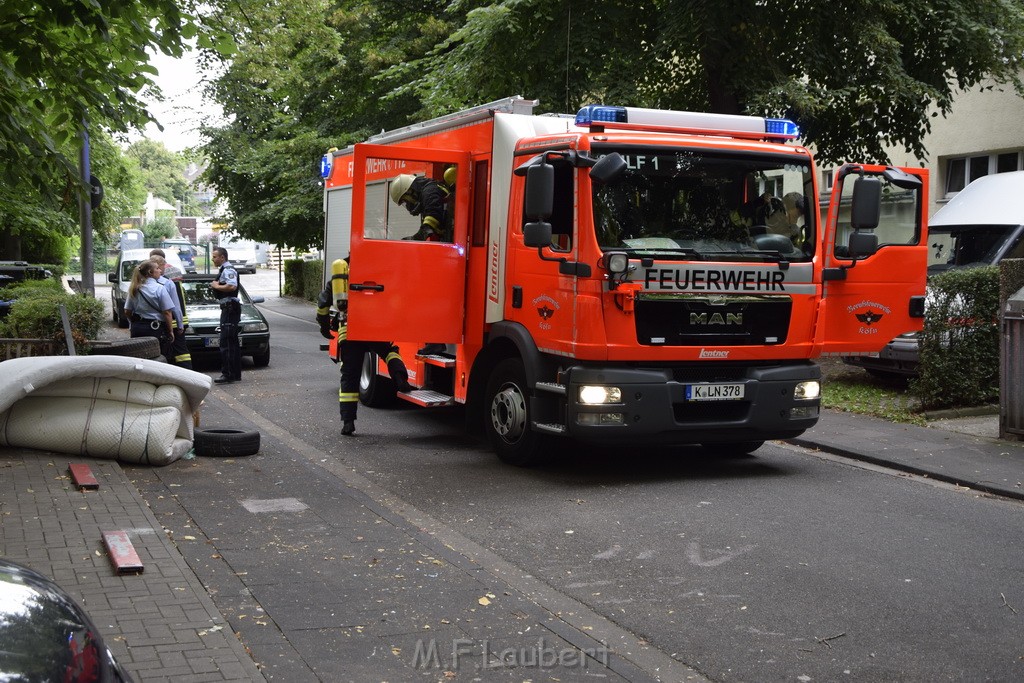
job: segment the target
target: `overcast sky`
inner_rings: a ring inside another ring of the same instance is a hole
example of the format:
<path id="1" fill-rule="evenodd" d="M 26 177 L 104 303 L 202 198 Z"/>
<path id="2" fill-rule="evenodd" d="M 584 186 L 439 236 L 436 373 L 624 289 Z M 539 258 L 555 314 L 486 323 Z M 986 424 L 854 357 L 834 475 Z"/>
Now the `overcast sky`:
<path id="1" fill-rule="evenodd" d="M 202 75 L 196 62 L 194 52 L 189 52 L 178 60 L 159 54 L 152 58 L 152 63 L 160 73 L 154 79 L 163 91 L 165 99 L 162 103 L 147 101 L 149 109 L 164 127 L 163 133 L 152 123 L 145 130 L 145 138 L 163 142 L 167 148 L 173 151 L 180 151 L 200 143 L 198 129 L 200 122 L 217 123 L 221 115 L 220 107 L 202 98 Z"/>

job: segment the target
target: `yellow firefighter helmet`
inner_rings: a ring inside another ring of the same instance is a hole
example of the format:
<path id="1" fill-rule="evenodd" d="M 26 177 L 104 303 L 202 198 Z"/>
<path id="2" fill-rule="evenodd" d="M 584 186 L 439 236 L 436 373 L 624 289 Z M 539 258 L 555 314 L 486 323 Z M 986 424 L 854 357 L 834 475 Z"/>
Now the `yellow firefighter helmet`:
<path id="1" fill-rule="evenodd" d="M 409 190 L 416 176 L 409 174 L 401 174 L 391 181 L 389 192 L 391 198 L 394 203 L 399 204 L 401 199 Z"/>

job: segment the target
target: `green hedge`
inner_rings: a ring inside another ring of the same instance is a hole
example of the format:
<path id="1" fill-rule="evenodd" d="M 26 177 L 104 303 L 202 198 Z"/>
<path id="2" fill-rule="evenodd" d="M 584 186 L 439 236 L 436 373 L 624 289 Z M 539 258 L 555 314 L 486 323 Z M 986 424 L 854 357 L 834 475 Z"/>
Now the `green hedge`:
<path id="1" fill-rule="evenodd" d="M 6 317 L 0 320 L 0 338 L 48 339 L 66 345 L 64 330 L 59 308 L 62 303 L 67 311 L 76 348 L 85 349 L 87 341 L 96 338 L 105 320 L 105 304 L 95 297 L 67 293 L 56 279 L 24 281 L 0 290 L 0 298 L 15 301 Z"/>
<path id="2" fill-rule="evenodd" d="M 324 270 L 322 261 L 309 261 L 298 259 L 284 261 L 284 295 L 299 297 L 309 301 L 315 301 L 323 287 Z"/>
<path id="3" fill-rule="evenodd" d="M 925 326 L 921 338 L 919 375 L 911 384 L 911 389 L 920 399 L 924 408 L 929 409 L 986 404 L 998 400 L 999 366 L 999 301 L 1000 287 L 998 266 L 947 271 L 929 279 Z"/>

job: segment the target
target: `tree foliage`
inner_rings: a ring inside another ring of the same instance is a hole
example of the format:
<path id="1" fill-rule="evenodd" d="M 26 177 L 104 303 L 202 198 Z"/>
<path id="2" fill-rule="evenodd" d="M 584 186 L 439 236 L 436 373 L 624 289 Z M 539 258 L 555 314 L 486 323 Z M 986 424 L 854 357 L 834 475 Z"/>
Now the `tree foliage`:
<path id="1" fill-rule="evenodd" d="M 0 167 L 5 178 L 0 195 L 0 234 L 4 251 L 20 253 L 22 240 L 46 239 L 40 232 L 56 229 L 66 235 L 77 194 L 89 191 L 79 180 L 78 159 L 84 123 L 94 139 L 104 130 L 117 134 L 144 127 L 152 118 L 139 96 L 146 91 L 160 95 L 153 83 L 149 52 L 179 56 L 190 39 L 203 48 L 231 52 L 231 43 L 225 34 L 199 18 L 199 0 L 5 0 L 0 5 Z M 114 185 L 95 171 L 110 193 Z"/>
<path id="2" fill-rule="evenodd" d="M 206 178 L 227 202 L 235 229 L 244 236 L 300 247 L 318 245 L 323 219 L 315 162 L 329 147 L 344 147 L 375 133 L 514 94 L 540 99 L 540 111 L 572 111 L 594 102 L 739 114 L 782 115 L 796 120 L 821 161 L 886 161 L 886 146 L 903 146 L 921 158 L 931 115 L 948 113 L 955 92 L 989 80 L 1024 91 L 1024 5 L 1018 0 L 866 0 L 841 8 L 824 0 L 589 0 L 467 0 L 382 3 L 365 0 L 243 0 L 224 5 L 214 20 L 227 26 L 242 49 L 210 91 L 232 121 L 225 127 L 205 130 L 211 162 Z"/>
<path id="3" fill-rule="evenodd" d="M 185 178 L 184 173 L 188 162 L 185 156 L 171 151 L 161 142 L 143 138 L 128 146 L 127 154 L 137 162 L 143 174 L 146 190 L 155 196 L 173 205 L 186 202 L 191 195 L 191 188 Z"/>

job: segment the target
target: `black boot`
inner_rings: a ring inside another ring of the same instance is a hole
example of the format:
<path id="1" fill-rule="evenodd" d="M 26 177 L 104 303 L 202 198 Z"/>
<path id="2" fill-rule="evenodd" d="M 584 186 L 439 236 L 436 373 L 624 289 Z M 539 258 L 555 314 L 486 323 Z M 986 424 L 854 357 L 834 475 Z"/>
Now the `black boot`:
<path id="1" fill-rule="evenodd" d="M 343 425 L 341 430 L 341 434 L 345 436 L 350 436 L 354 434 L 355 430 L 354 420 L 348 420 L 343 422 Z"/>

